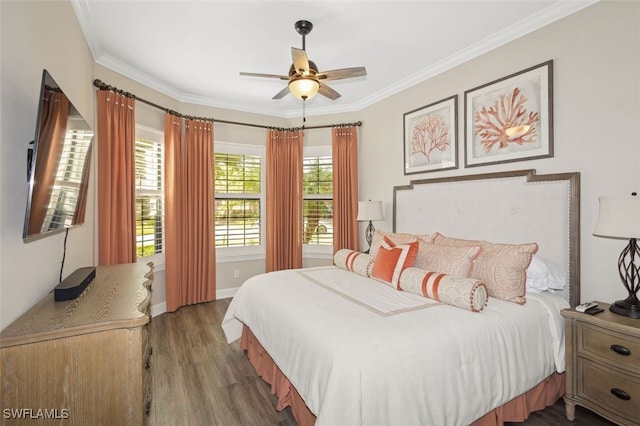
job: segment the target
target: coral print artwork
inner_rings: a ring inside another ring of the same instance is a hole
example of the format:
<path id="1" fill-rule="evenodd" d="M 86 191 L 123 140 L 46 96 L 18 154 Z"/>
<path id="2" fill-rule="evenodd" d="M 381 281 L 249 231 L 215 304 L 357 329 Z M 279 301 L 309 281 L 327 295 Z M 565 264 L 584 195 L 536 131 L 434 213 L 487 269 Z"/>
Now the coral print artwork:
<path id="1" fill-rule="evenodd" d="M 409 174 L 457 168 L 457 94 L 451 97 L 417 109 L 404 114 L 404 146 L 405 174 Z"/>
<path id="2" fill-rule="evenodd" d="M 521 88 L 517 86 L 512 89 L 508 87 L 507 92 L 498 91 L 488 96 L 489 106 L 478 100 L 474 109 L 474 134 L 480 141 L 473 146 L 475 156 L 512 151 L 537 149 L 540 145 L 540 140 L 537 136 L 537 127 L 540 120 L 539 103 L 535 97 L 531 100 L 526 93 L 540 88 L 535 80 L 529 87 Z"/>
<path id="3" fill-rule="evenodd" d="M 553 157 L 552 110 L 552 60 L 542 64 L 465 92 L 465 167 L 549 157 Z"/>

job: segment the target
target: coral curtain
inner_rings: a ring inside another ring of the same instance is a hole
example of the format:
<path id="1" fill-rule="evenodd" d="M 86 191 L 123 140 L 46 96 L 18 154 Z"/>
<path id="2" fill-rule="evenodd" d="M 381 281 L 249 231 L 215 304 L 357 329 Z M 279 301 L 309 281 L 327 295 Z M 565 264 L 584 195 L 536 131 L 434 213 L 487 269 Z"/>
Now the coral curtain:
<path id="1" fill-rule="evenodd" d="M 166 279 L 166 303 L 167 311 L 172 312 L 182 306 L 215 300 L 215 236 L 213 130 L 213 123 L 197 120 L 185 120 L 170 114 L 165 115 L 165 257 Z"/>
<path id="2" fill-rule="evenodd" d="M 47 90 L 41 112 L 41 127 L 39 131 L 38 143 L 33 187 L 31 203 L 31 214 L 28 226 L 29 234 L 41 233 L 51 196 L 51 191 L 55 180 L 61 154 L 64 145 L 69 107 L 69 101 L 65 95 L 51 90 Z"/>
<path id="3" fill-rule="evenodd" d="M 332 129 L 333 187 L 333 246 L 334 252 L 344 248 L 358 250 L 359 242 L 357 217 L 358 197 L 358 149 L 357 128 L 352 127 L 337 127 Z"/>
<path id="4" fill-rule="evenodd" d="M 267 181 L 266 194 L 266 272 L 287 269 L 302 268 L 302 191 L 303 135 L 301 130 L 291 131 L 270 129 L 267 133 L 266 149 L 266 177 Z"/>
<path id="5" fill-rule="evenodd" d="M 99 265 L 127 263 L 136 262 L 135 220 L 135 99 L 109 91 L 98 91 L 98 197 L 98 235 Z"/>

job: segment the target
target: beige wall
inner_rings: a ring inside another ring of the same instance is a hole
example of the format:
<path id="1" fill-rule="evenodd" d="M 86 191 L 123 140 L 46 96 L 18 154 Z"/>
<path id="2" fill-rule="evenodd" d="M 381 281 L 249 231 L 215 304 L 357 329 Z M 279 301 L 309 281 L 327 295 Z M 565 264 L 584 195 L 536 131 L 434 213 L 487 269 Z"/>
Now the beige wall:
<path id="1" fill-rule="evenodd" d="M 411 175 L 414 179 L 530 168 L 538 169 L 538 173 L 582 172 L 581 203 L 582 299 L 611 301 L 626 296 L 616 272 L 616 260 L 625 242 L 593 237 L 599 195 L 626 195 L 640 188 L 640 3 L 606 1 L 592 6 L 358 112 L 307 118 L 307 126 L 363 120 L 360 132 L 360 199 L 383 199 L 387 220 L 376 224 L 379 229 L 391 229 L 392 186 L 405 184 L 411 179 L 403 174 L 402 113 L 455 94 L 459 95 L 460 144 L 464 141 L 463 112 L 465 90 L 550 59 L 554 60 L 554 96 L 555 152 L 554 158 L 467 169 L 463 168 L 463 149 L 459 149 L 461 169 L 453 171 Z M 62 257 L 63 234 L 24 244 L 21 237 L 26 196 L 25 162 L 27 143 L 33 139 L 40 78 L 43 67 L 48 69 L 85 117 L 93 122 L 95 92 L 91 82 L 96 78 L 166 107 L 189 114 L 278 126 L 296 126 L 300 119 L 283 119 L 181 103 L 94 63 L 70 4 L 63 2 L 14 2 L 0 1 L 1 32 L 0 249 L 0 329 L 5 327 L 55 286 Z M 95 264 L 95 182 L 91 184 L 86 226 L 69 231 L 65 275 L 79 267 Z M 229 262 L 218 266 L 218 289 L 230 292 L 249 276 L 263 271 L 263 261 Z M 229 142 L 262 143 L 265 131 L 259 129 L 218 124 L 215 139 Z M 162 114 L 153 108 L 140 105 L 135 113 L 142 124 L 162 129 Z M 308 130 L 304 140 L 311 145 L 322 144 L 329 132 Z M 152 303 L 157 306 L 164 302 L 163 279 L 160 273 Z M 306 259 L 305 266 L 324 264 L 322 260 Z M 240 279 L 232 278 L 233 269 L 241 269 Z"/>
<path id="2" fill-rule="evenodd" d="M 392 185 L 405 185 L 411 178 L 403 175 L 403 113 L 455 94 L 459 96 L 459 148 L 461 168 L 455 171 L 411 175 L 413 179 L 535 168 L 540 173 L 581 172 L 581 296 L 583 301 L 594 300 L 613 301 L 627 296 L 617 274 L 617 259 L 626 241 L 597 238 L 592 235 L 597 217 L 598 197 L 602 195 L 629 195 L 633 191 L 640 192 L 640 2 L 607 1 L 597 4 L 499 48 L 368 108 L 360 114 L 364 124 L 360 155 L 361 175 L 361 199 L 383 199 L 387 221 L 376 224 L 378 228 L 391 229 Z M 464 91 L 545 61 L 554 59 L 554 158 L 464 169 Z"/>
<path id="3" fill-rule="evenodd" d="M 26 157 L 28 143 L 34 139 L 41 76 L 43 68 L 47 69 L 88 122 L 94 122 L 94 92 L 92 88 L 93 60 L 70 3 L 66 2 L 0 1 L 0 55 L 1 68 L 0 77 L 0 306 L 0 328 L 4 328 L 55 287 L 58 281 L 63 253 L 64 233 L 23 244 L 22 235 L 27 194 Z M 94 213 L 95 191 L 89 190 L 85 226 L 69 230 L 64 271 L 65 276 L 78 268 L 94 264 Z"/>

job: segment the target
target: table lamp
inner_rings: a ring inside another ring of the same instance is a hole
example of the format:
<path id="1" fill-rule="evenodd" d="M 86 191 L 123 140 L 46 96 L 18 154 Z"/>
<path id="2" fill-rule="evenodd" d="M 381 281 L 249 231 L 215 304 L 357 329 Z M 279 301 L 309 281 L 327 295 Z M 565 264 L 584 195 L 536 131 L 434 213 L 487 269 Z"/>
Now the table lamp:
<path id="1" fill-rule="evenodd" d="M 598 219 L 594 235 L 603 237 L 628 239 L 629 243 L 623 250 L 619 257 L 618 263 L 619 275 L 628 293 L 628 298 L 617 301 L 610 305 L 610 311 L 631 318 L 640 319 L 640 302 L 637 295 L 640 285 L 640 250 L 635 239 L 640 238 L 640 199 L 635 192 L 629 197 L 599 197 L 599 210 Z"/>
<path id="2" fill-rule="evenodd" d="M 359 201 L 358 206 L 357 221 L 369 221 L 365 234 L 369 249 L 364 253 L 369 253 L 375 228 L 373 226 L 372 221 L 379 221 L 384 220 L 384 215 L 382 209 L 382 201 Z"/>

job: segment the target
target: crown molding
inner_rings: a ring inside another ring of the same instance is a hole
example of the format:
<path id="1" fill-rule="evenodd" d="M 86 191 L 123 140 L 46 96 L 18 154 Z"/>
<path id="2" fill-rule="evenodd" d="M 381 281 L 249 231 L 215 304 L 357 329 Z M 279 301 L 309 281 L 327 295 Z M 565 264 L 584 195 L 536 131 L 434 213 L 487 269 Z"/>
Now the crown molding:
<path id="1" fill-rule="evenodd" d="M 356 112 L 436 76 L 490 51 L 594 4 L 602 0 L 569 1 L 564 0 L 550 6 L 526 19 L 515 23 L 491 36 L 480 41 L 418 72 L 368 96 L 357 102 L 345 104 L 314 107 L 306 107 L 305 116 L 312 116 Z M 92 20 L 88 5 L 89 0 L 70 0 L 95 62 L 137 82 L 181 102 L 283 118 L 296 118 L 302 116 L 302 108 L 293 108 L 277 111 L 269 107 L 250 103 L 230 101 L 182 92 L 173 86 L 121 61 L 117 60 L 104 52 L 103 47 L 93 32 Z"/>

